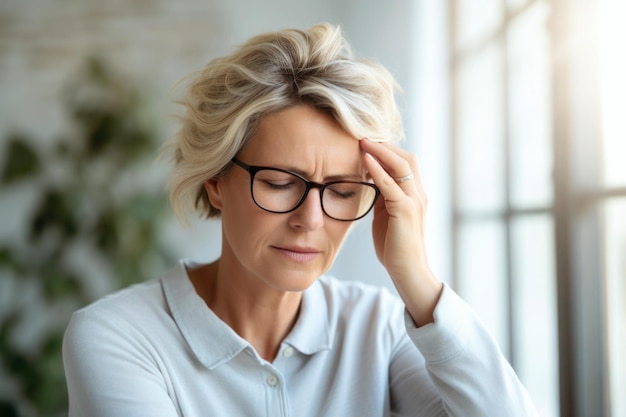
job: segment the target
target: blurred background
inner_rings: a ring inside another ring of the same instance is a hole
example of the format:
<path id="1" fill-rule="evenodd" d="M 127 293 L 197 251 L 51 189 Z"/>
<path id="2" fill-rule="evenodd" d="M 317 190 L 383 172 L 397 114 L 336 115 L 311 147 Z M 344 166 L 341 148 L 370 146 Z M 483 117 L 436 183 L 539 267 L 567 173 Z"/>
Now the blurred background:
<path id="1" fill-rule="evenodd" d="M 220 223 L 197 220 L 183 228 L 173 217 L 163 190 L 168 165 L 155 161 L 160 145 L 175 132 L 177 110 L 167 92 L 179 79 L 260 32 L 327 21 L 341 25 L 357 55 L 378 59 L 391 70 L 405 91 L 398 98 L 404 113 L 407 139 L 403 146 L 419 154 L 423 178 L 430 199 L 427 239 L 433 269 L 477 309 L 530 392 L 542 416 L 626 416 L 626 94 L 625 3 L 621 0 L 390 0 L 318 0 L 314 1 L 190 0 L 175 2 L 163 0 L 0 0 L 0 416 L 66 416 L 67 402 L 60 352 L 62 334 L 72 311 L 95 299 L 131 283 L 157 278 L 179 258 L 210 262 L 220 254 Z M 372 252 L 368 217 L 352 232 L 331 272 L 342 279 L 356 279 L 393 288 Z"/>

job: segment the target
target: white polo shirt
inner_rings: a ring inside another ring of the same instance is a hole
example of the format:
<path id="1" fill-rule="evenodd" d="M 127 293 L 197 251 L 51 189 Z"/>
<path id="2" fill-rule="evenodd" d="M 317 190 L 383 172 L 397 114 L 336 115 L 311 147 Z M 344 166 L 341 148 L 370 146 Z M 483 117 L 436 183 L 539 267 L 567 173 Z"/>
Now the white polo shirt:
<path id="1" fill-rule="evenodd" d="M 525 390 L 489 335 L 470 309 L 449 287 L 445 287 L 435 312 L 435 323 L 417 329 L 399 300 L 384 289 L 322 277 L 304 292 L 298 320 L 272 363 L 261 358 L 250 345 L 214 314 L 197 294 L 187 275 L 183 261 L 159 280 L 138 284 L 104 298 L 74 313 L 65 335 L 63 355 L 69 393 L 69 417 L 149 417 L 330 416 L 344 417 L 391 416 L 534 416 L 535 412 Z"/>

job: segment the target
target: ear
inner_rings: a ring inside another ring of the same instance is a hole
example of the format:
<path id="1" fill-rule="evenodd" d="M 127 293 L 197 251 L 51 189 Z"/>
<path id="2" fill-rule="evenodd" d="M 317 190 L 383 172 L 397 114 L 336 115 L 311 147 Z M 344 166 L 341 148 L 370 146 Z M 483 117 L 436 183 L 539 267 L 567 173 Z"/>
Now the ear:
<path id="1" fill-rule="evenodd" d="M 207 194 L 209 200 L 212 206 L 220 210 L 222 209 L 222 202 L 221 195 L 219 187 L 219 182 L 215 179 L 209 179 L 204 183 L 204 187 Z"/>

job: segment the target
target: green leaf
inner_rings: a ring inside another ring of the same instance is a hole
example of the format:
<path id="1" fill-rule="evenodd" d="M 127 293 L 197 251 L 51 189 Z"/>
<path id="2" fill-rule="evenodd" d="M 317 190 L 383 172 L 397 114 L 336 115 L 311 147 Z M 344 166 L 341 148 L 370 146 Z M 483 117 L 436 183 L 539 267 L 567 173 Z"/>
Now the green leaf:
<path id="1" fill-rule="evenodd" d="M 7 417 L 18 417 L 18 413 L 16 405 L 8 400 L 0 400 L 0 416 Z"/>
<path id="2" fill-rule="evenodd" d="M 41 278 L 42 278 L 43 289 L 47 299 L 58 299 L 63 297 L 80 295 L 81 291 L 80 282 L 75 275 L 56 266 L 51 266 L 51 267 L 42 272 Z"/>
<path id="3" fill-rule="evenodd" d="M 9 140 L 8 147 L 6 154 L 6 158 L 4 162 L 4 167 L 1 178 L 3 183 L 7 183 L 29 177 L 40 170 L 40 163 L 38 155 L 25 138 L 20 135 L 13 135 Z"/>
<path id="4" fill-rule="evenodd" d="M 0 322 L 0 357 L 5 358 L 8 353 L 12 352 L 12 348 L 10 344 L 11 335 L 18 323 L 22 316 L 19 312 L 13 311 L 3 318 L 2 322 Z"/>
<path id="5" fill-rule="evenodd" d="M 108 253 L 112 251 L 117 247 L 119 241 L 118 226 L 117 228 L 118 220 L 114 211 L 107 211 L 102 213 L 93 231 L 97 246 L 104 252 Z"/>
<path id="6" fill-rule="evenodd" d="M 70 196 L 58 190 L 51 189 L 46 192 L 41 200 L 31 223 L 30 238 L 35 239 L 40 238 L 48 229 L 56 229 L 66 237 L 74 237 L 78 232 L 79 226 L 75 217 L 75 214 Z"/>
<path id="7" fill-rule="evenodd" d="M 40 415 L 57 415 L 62 411 L 67 409 L 67 395 L 66 382 L 62 362 L 60 359 L 62 355 L 62 330 L 54 333 L 44 341 L 40 354 L 36 361 L 40 372 L 39 377 L 35 384 L 25 387 L 25 393 L 32 402 L 37 405 Z"/>
<path id="8" fill-rule="evenodd" d="M 13 266 L 13 256 L 12 251 L 8 248 L 4 247 L 0 247 L 0 267 L 4 266 L 8 266 L 9 267 Z"/>
<path id="9" fill-rule="evenodd" d="M 95 127 L 90 134 L 88 134 L 86 138 L 87 142 L 87 150 L 90 155 L 96 155 L 104 151 L 114 140 L 117 133 L 117 120 L 111 115 L 105 115 L 92 122 Z"/>

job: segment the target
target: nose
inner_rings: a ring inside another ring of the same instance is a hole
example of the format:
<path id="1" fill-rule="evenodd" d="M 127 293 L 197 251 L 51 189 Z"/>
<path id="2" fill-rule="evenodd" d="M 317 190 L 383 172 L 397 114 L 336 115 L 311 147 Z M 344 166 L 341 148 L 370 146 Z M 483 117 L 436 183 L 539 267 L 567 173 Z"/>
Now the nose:
<path id="1" fill-rule="evenodd" d="M 289 221 L 291 226 L 297 229 L 304 230 L 314 230 L 320 228 L 324 222 L 324 215 L 321 203 L 321 194 L 319 189 L 311 189 L 305 199 L 299 207 L 291 213 L 290 219 Z"/>

